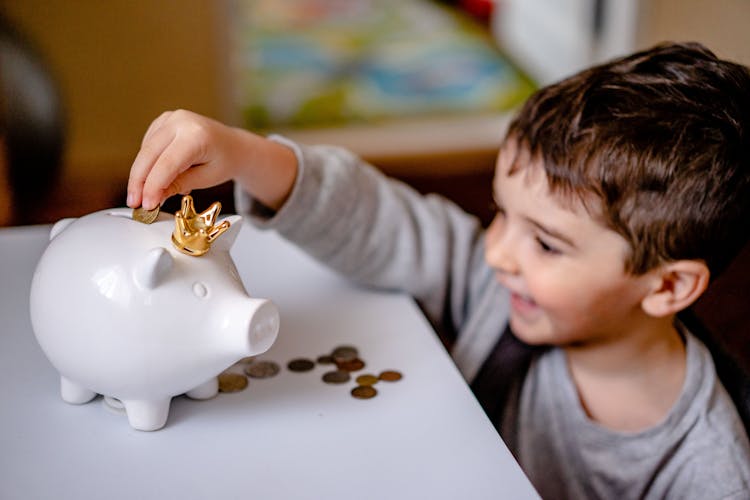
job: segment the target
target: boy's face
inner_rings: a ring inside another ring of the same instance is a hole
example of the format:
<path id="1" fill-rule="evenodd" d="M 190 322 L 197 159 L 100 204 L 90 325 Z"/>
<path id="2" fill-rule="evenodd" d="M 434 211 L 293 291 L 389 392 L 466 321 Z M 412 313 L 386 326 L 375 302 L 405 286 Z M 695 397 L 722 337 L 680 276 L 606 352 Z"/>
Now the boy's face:
<path id="1" fill-rule="evenodd" d="M 499 210 L 487 233 L 485 256 L 488 263 L 495 271 L 498 281 L 511 291 L 511 327 L 519 338 L 529 344 L 571 345 L 585 342 L 610 340 L 635 328 L 643 314 L 640 303 L 647 291 L 647 275 L 633 277 L 624 271 L 624 262 L 629 250 L 627 242 L 618 234 L 599 223 L 588 214 L 582 205 L 567 207 L 549 192 L 546 176 L 540 163 L 521 156 L 520 168 L 508 176 L 515 148 L 511 145 L 502 149 L 498 158 L 494 183 L 494 194 Z"/>

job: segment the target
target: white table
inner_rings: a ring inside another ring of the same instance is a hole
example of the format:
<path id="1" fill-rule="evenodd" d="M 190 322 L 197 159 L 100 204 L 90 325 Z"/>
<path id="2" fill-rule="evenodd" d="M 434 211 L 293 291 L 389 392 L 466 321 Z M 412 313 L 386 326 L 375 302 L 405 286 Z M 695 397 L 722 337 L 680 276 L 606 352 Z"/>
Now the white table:
<path id="1" fill-rule="evenodd" d="M 130 429 L 125 417 L 106 406 L 101 397 L 83 406 L 69 405 L 60 400 L 58 375 L 38 347 L 29 321 L 28 296 L 33 269 L 47 242 L 48 225 L 0 229 L 0 497 L 4 499 L 286 499 L 426 499 L 539 498 L 490 423 L 430 327 L 411 299 L 403 295 L 378 293 L 352 286 L 275 235 L 245 226 L 232 252 L 249 294 L 274 300 L 281 312 L 281 328 L 277 342 L 263 357 L 283 364 L 299 356 L 314 358 L 341 344 L 356 345 L 367 365 L 361 373 L 393 368 L 405 374 L 400 382 L 376 384 L 379 394 L 371 400 L 353 399 L 348 391 L 356 384 L 330 385 L 320 381 L 326 368 L 318 364 L 313 372 L 295 373 L 284 368 L 274 379 L 252 380 L 246 390 L 204 401 L 175 397 L 166 427 L 153 433 Z"/>

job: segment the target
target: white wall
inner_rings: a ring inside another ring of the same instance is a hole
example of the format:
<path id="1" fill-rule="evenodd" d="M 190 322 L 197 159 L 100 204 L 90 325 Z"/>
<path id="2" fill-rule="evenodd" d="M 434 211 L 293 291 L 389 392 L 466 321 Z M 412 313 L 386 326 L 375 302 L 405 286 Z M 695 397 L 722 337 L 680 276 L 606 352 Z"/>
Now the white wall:
<path id="1" fill-rule="evenodd" d="M 750 0 L 498 0 L 493 15 L 493 31 L 502 48 L 540 84 L 550 83 L 593 64 L 668 40 L 679 41 L 692 40 L 702 42 L 721 56 L 750 65 Z M 599 26 L 595 28 L 595 12 L 598 5 L 602 10 Z"/>
<path id="2" fill-rule="evenodd" d="M 669 40 L 695 40 L 703 43 L 722 57 L 750 66 L 750 0 L 641 0 L 641 21 L 638 34 L 638 47 L 646 47 L 660 41 Z"/>

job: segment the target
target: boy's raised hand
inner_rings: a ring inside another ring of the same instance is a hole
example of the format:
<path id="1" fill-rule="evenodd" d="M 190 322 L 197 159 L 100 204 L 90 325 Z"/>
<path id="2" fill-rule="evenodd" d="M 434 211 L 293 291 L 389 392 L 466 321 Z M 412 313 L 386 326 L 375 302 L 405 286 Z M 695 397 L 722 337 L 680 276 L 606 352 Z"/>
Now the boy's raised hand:
<path id="1" fill-rule="evenodd" d="M 245 190 L 271 208 L 278 209 L 286 199 L 294 183 L 297 167 L 295 154 L 287 147 L 241 129 L 230 127 L 214 120 L 188 111 L 178 110 L 164 113 L 151 123 L 145 134 L 139 151 L 131 168 L 127 191 L 127 205 L 134 208 L 140 206 L 148 210 L 155 207 L 174 194 L 186 194 L 195 189 L 211 187 L 232 179 L 240 183 Z"/>

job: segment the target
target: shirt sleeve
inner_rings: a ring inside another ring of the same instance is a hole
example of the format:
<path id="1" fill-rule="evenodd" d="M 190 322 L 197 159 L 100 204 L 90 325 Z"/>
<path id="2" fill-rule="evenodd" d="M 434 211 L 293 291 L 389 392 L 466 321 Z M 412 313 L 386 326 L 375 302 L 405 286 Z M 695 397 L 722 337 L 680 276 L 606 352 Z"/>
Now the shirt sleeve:
<path id="1" fill-rule="evenodd" d="M 274 213 L 261 206 L 246 193 L 236 188 L 237 210 L 247 215 L 255 226 L 273 229 L 317 259 L 351 279 L 363 285 L 406 292 L 415 298 L 433 324 L 454 332 L 460 331 L 472 301 L 472 275 L 483 275 L 483 230 L 477 218 L 471 216 L 446 199 L 436 195 L 422 195 L 409 186 L 388 177 L 347 150 L 330 146 L 303 146 L 273 135 L 271 139 L 286 145 L 295 152 L 298 162 L 298 174 L 289 198 L 280 210 Z"/>

